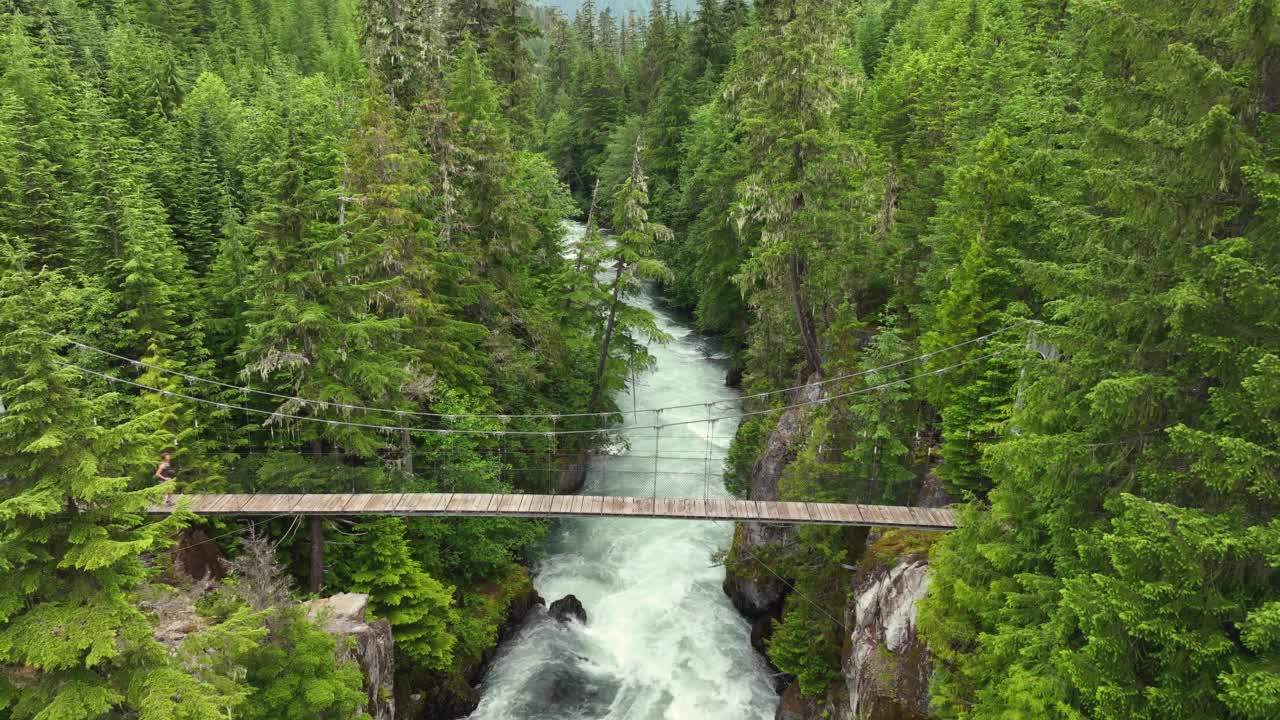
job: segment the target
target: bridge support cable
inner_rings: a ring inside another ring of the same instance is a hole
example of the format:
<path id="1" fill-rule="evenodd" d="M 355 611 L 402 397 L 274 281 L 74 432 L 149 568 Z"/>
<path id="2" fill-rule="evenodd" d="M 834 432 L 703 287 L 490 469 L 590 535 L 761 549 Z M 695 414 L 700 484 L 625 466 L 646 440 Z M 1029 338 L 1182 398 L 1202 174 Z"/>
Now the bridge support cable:
<path id="1" fill-rule="evenodd" d="M 659 458 L 661 454 L 660 449 L 661 435 L 663 426 L 659 423 L 655 429 L 653 472 L 653 487 L 652 496 L 656 503 L 658 484 L 658 472 Z M 661 410 L 658 410 L 655 422 L 661 421 Z"/>
<path id="2" fill-rule="evenodd" d="M 709 500 L 709 486 L 710 470 L 714 435 L 717 421 L 710 417 L 712 410 L 711 404 L 708 404 L 707 411 L 708 409 L 709 424 L 707 431 L 706 449 L 704 457 L 703 480 L 704 478 L 704 492 L 703 497 L 704 501 Z"/>
<path id="3" fill-rule="evenodd" d="M 338 410 L 343 412 L 392 413 L 399 417 L 408 416 L 432 418 L 448 421 L 477 418 L 506 420 L 511 418 L 546 419 L 550 414 L 478 414 L 426 412 L 317 400 L 253 389 L 251 383 L 233 384 L 207 378 L 147 363 L 80 342 L 64 333 L 44 332 L 46 336 L 67 341 L 77 349 L 121 360 L 136 369 L 153 371 L 183 378 L 189 384 L 201 383 L 239 392 L 247 399 L 250 394 L 274 398 L 286 405 Z M 946 347 L 877 367 L 824 379 L 808 385 L 800 385 L 743 396 L 740 400 L 745 401 L 787 394 L 811 386 L 821 386 L 870 375 L 915 362 L 925 361 L 971 344 L 984 344 L 987 340 L 1023 325 L 1037 321 L 1025 320 L 1012 323 L 994 331 Z M 638 424 L 638 413 L 643 412 L 695 408 L 705 404 L 700 402 L 657 408 L 635 409 L 635 380 L 633 379 L 633 416 Z M 562 414 L 557 417 L 607 418 L 625 413 L 604 411 Z M 608 428 L 596 428 L 580 432 L 603 432 Z"/>

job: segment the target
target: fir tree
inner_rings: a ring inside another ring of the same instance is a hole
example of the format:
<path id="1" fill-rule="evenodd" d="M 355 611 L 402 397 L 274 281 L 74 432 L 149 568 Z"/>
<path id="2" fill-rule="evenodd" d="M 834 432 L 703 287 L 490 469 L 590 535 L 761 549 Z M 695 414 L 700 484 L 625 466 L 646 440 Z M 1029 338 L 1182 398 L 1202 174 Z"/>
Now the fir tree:
<path id="1" fill-rule="evenodd" d="M 744 275 L 782 286 L 792 310 L 808 374 L 823 371 L 813 292 L 809 282 L 810 265 L 828 243 L 848 231 L 844 217 L 860 200 L 850 189 L 857 188 L 851 172 L 858 164 L 856 155 L 835 124 L 834 111 L 840 101 L 846 74 L 839 61 L 840 40 L 834 35 L 843 4 L 800 0 L 776 0 L 760 3 L 751 36 L 745 41 L 730 83 L 735 99 L 743 141 L 759 168 L 743 181 L 740 192 L 744 213 L 761 223 L 761 241 Z M 858 244 L 856 236 L 843 242 Z"/>
<path id="2" fill-rule="evenodd" d="M 615 198 L 614 229 L 617 234 L 613 248 L 606 255 L 607 269 L 613 273 L 608 286 L 609 295 L 599 341 L 599 353 L 589 407 L 596 408 L 611 375 L 609 366 L 617 351 L 617 346 L 621 345 L 623 361 L 627 367 L 644 366 L 650 359 L 640 340 L 661 341 L 666 338 L 648 311 L 626 304 L 625 300 L 639 291 L 642 281 L 669 278 L 670 271 L 654 257 L 655 247 L 669 235 L 669 229 L 648 219 L 647 179 L 640 162 L 641 152 L 637 145 L 633 153 L 632 172 Z"/>
<path id="3" fill-rule="evenodd" d="M 452 588 L 444 586 L 425 572 L 410 553 L 403 520 L 392 518 L 367 522 L 357 527 L 364 534 L 354 551 L 351 563 L 356 568 L 351 577 L 353 591 L 369 593 L 372 611 L 377 615 L 387 618 L 392 625 L 399 650 L 419 666 L 439 670 L 447 668 L 452 661 L 455 639 L 448 628 L 457 620 Z"/>
<path id="4" fill-rule="evenodd" d="M 150 624 L 132 596 L 148 574 L 140 556 L 158 551 L 189 516 L 179 511 L 161 521 L 144 521 L 146 507 L 160 499 L 163 489 L 147 482 L 144 489 L 131 488 L 133 477 L 147 477 L 161 446 L 144 428 L 146 417 L 112 428 L 94 422 L 97 416 L 106 416 L 111 394 L 89 395 L 80 384 L 82 376 L 59 357 L 58 343 L 42 331 L 67 319 L 72 289 L 57 274 L 27 272 L 28 252 L 10 243 L 5 248 L 5 282 L 0 297 L 0 317 L 6 340 L 0 350 L 6 380 L 0 388 L 6 406 L 0 421 L 1 471 L 8 481 L 0 503 L 3 538 L 0 565 L 9 581 L 0 595 L 0 659 L 7 665 L 31 668 L 29 673 L 5 674 L 0 681 L 0 703 L 15 718 L 89 718 L 150 703 L 152 695 L 172 692 L 175 686 L 164 682 L 167 657 L 153 637 Z M 219 715 L 196 697 L 187 717 L 213 718 Z"/>

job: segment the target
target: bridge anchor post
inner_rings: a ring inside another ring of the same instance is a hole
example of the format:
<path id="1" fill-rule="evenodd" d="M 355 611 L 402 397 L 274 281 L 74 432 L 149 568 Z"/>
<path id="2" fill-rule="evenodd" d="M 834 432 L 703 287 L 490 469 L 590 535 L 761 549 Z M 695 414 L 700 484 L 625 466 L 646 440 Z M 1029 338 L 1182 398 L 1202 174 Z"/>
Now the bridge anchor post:
<path id="1" fill-rule="evenodd" d="M 324 563 L 324 551 L 322 518 L 318 516 L 309 516 L 311 544 L 309 590 L 313 594 L 319 594 L 323 583 Z"/>

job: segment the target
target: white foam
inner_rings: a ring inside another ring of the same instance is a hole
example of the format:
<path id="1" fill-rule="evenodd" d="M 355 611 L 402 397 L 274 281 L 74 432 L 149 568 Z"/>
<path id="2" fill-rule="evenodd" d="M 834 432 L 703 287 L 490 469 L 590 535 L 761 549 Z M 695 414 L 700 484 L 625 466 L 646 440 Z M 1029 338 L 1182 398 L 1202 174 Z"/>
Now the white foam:
<path id="1" fill-rule="evenodd" d="M 536 566 L 535 584 L 548 603 L 572 592 L 585 604 L 589 622 L 561 624 L 538 614 L 499 654 L 485 679 L 474 720 L 596 720 L 765 720 L 773 717 L 777 702 L 765 663 L 749 646 L 749 627 L 722 593 L 723 568 L 712 563 L 711 556 L 729 544 L 733 526 L 706 521 L 562 520 L 546 543 L 547 557 Z M 658 367 L 642 381 L 638 404 L 645 407 L 673 405 L 717 397 L 716 416 L 735 412 L 734 393 L 723 386 L 723 370 L 691 343 L 677 340 L 665 348 L 653 348 Z M 705 423 L 665 428 L 659 455 L 681 455 L 681 460 L 659 459 L 661 496 L 702 497 L 704 477 L 716 479 L 709 491 L 718 498 L 726 495 L 718 476 L 734 425 L 723 420 L 713 429 Z M 635 438 L 630 449 L 636 461 L 614 460 L 592 467 L 589 483 L 592 492 L 634 494 L 651 490 L 654 477 L 645 473 L 654 451 L 652 439 Z M 566 672 L 581 693 L 565 699 L 549 697 L 546 681 Z M 660 422 L 701 419 L 707 410 L 698 407 L 663 413 Z M 688 330 L 659 310 L 659 324 L 678 338 Z M 655 413 L 640 413 L 638 420 L 627 414 L 627 424 L 654 425 Z M 705 476 L 703 454 L 709 438 L 715 460 Z M 624 410 L 632 404 L 629 394 L 618 398 Z M 653 309 L 653 303 L 643 298 L 635 304 Z M 653 431 L 641 430 L 634 434 L 651 437 Z"/>

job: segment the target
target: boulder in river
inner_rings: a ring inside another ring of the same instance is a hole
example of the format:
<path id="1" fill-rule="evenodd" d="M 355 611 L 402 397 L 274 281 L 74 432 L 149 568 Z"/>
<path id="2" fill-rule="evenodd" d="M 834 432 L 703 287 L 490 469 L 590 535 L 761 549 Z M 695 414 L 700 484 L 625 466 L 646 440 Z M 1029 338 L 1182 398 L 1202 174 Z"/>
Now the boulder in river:
<path id="1" fill-rule="evenodd" d="M 562 622 L 567 622 L 571 619 L 576 619 L 584 624 L 587 620 L 587 614 L 584 607 L 578 598 L 571 593 L 562 598 L 553 602 L 550 606 L 548 610 L 551 616 Z"/>

